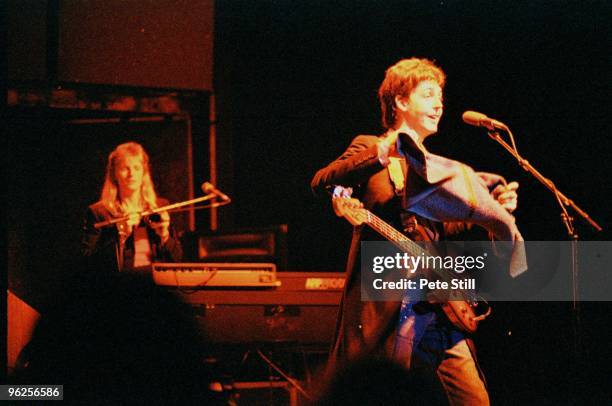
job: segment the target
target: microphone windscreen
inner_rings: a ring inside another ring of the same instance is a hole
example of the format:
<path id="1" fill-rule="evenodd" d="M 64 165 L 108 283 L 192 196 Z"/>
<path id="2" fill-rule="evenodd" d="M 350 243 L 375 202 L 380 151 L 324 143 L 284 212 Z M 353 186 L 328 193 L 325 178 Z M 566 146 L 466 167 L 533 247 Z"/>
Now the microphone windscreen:
<path id="1" fill-rule="evenodd" d="M 463 121 L 467 124 L 475 126 L 480 126 L 482 121 L 488 118 L 486 115 L 473 111 L 465 111 L 462 116 Z"/>

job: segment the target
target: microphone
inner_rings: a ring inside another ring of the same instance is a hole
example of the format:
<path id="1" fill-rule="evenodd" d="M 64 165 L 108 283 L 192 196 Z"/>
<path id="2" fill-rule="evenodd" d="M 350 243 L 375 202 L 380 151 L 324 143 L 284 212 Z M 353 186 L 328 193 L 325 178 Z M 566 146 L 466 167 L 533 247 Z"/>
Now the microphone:
<path id="1" fill-rule="evenodd" d="M 507 126 L 503 123 L 499 121 L 492 119 L 481 113 L 473 111 L 465 111 L 462 116 L 463 121 L 467 124 L 479 127 L 485 127 L 490 130 L 499 129 L 508 130 Z"/>
<path id="2" fill-rule="evenodd" d="M 228 196 L 217 189 L 212 183 L 208 182 L 204 182 L 201 186 L 202 191 L 206 194 L 214 194 L 220 198 L 225 201 L 229 201 L 231 200 Z"/>

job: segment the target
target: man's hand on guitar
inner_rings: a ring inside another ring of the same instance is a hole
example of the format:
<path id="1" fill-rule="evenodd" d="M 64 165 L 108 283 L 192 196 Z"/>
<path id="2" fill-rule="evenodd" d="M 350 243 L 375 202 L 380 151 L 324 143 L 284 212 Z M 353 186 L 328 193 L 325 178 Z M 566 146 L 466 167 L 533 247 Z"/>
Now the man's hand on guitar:
<path id="1" fill-rule="evenodd" d="M 335 214 L 339 217 L 345 217 L 349 222 L 355 226 L 362 224 L 365 219 L 365 210 L 363 210 L 363 203 L 357 199 L 348 197 L 343 197 L 332 197 L 332 204 Z"/>
<path id="2" fill-rule="evenodd" d="M 515 211 L 517 207 L 517 203 L 518 195 L 516 191 L 519 186 L 518 182 L 514 181 L 505 185 L 503 184 L 498 185 L 491 193 L 493 198 L 499 202 L 510 214 Z"/>

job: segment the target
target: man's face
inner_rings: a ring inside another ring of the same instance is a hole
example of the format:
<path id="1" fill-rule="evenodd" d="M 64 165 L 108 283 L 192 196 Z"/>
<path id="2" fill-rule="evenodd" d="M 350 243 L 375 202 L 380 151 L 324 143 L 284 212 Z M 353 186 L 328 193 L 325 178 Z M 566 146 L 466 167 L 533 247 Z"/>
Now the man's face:
<path id="1" fill-rule="evenodd" d="M 403 99 L 403 104 L 404 108 L 398 110 L 409 127 L 416 131 L 418 135 L 424 138 L 437 132 L 439 122 L 443 112 L 443 99 L 442 90 L 438 83 L 432 80 L 426 80 L 418 83 L 407 99 Z"/>

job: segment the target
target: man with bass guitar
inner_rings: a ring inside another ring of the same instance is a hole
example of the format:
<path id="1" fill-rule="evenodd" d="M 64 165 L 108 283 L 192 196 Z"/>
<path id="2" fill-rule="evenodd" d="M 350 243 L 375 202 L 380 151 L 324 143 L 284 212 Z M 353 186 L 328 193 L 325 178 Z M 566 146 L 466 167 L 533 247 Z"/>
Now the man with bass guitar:
<path id="1" fill-rule="evenodd" d="M 426 138 L 436 133 L 443 110 L 443 90 L 446 74 L 428 59 L 403 59 L 388 69 L 378 92 L 385 131 L 382 135 L 358 135 L 341 156 L 316 173 L 311 183 L 313 191 L 318 194 L 342 186 L 342 194 L 353 189 L 365 208 L 396 229 L 402 230 L 409 238 L 422 241 L 442 241 L 451 234 L 472 225 L 482 226 L 496 239 L 511 242 L 509 274 L 516 276 L 526 270 L 526 261 L 520 233 L 511 214 L 516 208 L 518 182 L 506 183 L 501 176 L 475 172 L 466 165 L 431 153 L 422 145 Z M 366 357 L 391 359 L 410 369 L 424 371 L 437 376 L 450 404 L 487 405 L 489 400 L 483 375 L 476 361 L 474 347 L 469 335 L 457 328 L 440 310 L 442 306 L 433 304 L 392 301 L 362 301 L 360 286 L 360 241 L 381 240 L 380 235 L 371 227 L 355 226 L 347 263 L 347 281 L 342 301 L 330 362 L 332 371 L 347 362 Z M 346 199 L 354 205 L 361 205 L 356 199 Z"/>

